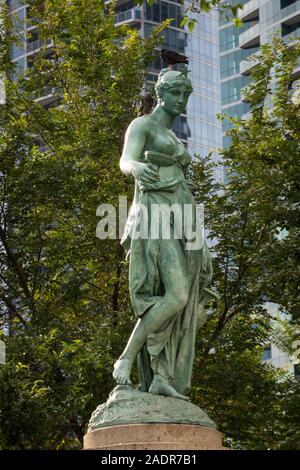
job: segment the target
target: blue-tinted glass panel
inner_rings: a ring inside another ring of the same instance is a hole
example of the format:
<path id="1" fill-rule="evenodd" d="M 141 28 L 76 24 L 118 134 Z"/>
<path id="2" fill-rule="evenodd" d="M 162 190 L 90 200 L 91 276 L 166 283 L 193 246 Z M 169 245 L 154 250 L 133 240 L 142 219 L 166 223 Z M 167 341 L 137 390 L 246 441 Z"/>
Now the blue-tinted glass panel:
<path id="1" fill-rule="evenodd" d="M 296 3 L 297 0 L 281 0 L 280 4 L 280 8 L 283 9 L 295 3 Z"/>
<path id="2" fill-rule="evenodd" d="M 184 10 L 182 6 L 174 5 L 173 3 L 165 2 L 157 2 L 150 6 L 146 1 L 144 4 L 144 18 L 149 21 L 152 21 L 156 23 L 161 23 L 168 18 L 173 18 L 174 20 L 170 25 L 177 28 L 181 28 L 180 24 L 182 20 Z"/>
<path id="3" fill-rule="evenodd" d="M 120 5 L 119 3 L 116 7 L 116 13 L 124 12 L 129 10 L 135 7 L 136 5 L 133 0 L 131 0 L 124 3 Z"/>
<path id="4" fill-rule="evenodd" d="M 235 51 L 225 54 L 220 57 L 220 62 L 221 78 L 225 78 L 240 73 L 240 62 L 247 57 L 252 54 L 258 51 L 259 48 L 251 48 L 247 49 L 239 49 Z"/>
<path id="5" fill-rule="evenodd" d="M 8 0 L 7 3 L 10 10 L 13 10 L 18 8 L 24 5 L 25 2 L 21 0 Z"/>
<path id="6" fill-rule="evenodd" d="M 267 346 L 269 347 L 264 348 L 264 350 L 262 354 L 262 360 L 270 360 L 272 356 L 271 346 Z"/>
<path id="7" fill-rule="evenodd" d="M 25 43 L 24 34 L 20 34 L 19 37 L 19 41 L 16 43 L 14 43 L 10 52 L 10 55 L 12 59 L 15 59 L 23 55 L 24 55 L 25 49 Z"/>
<path id="8" fill-rule="evenodd" d="M 241 99 L 241 88 L 242 88 L 248 84 L 250 79 L 249 77 L 239 76 L 239 77 L 232 79 L 222 83 L 221 86 L 221 93 L 222 105 L 228 104 L 234 101 L 237 101 Z"/>
<path id="9" fill-rule="evenodd" d="M 23 30 L 24 30 L 25 20 L 25 8 L 22 8 L 11 14 L 13 28 L 13 32 L 19 32 Z"/>
<path id="10" fill-rule="evenodd" d="M 255 19 L 254 21 L 244 22 L 243 26 L 238 28 L 237 28 L 233 25 L 229 27 L 221 29 L 219 33 L 220 51 L 224 52 L 231 49 L 239 47 L 239 35 L 253 26 L 259 22 Z"/>

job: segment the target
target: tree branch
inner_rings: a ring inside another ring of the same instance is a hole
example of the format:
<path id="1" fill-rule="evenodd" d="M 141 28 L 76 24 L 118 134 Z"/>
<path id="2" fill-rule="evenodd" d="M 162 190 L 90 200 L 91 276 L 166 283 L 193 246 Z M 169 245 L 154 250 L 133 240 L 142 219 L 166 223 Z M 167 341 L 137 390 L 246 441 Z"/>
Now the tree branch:
<path id="1" fill-rule="evenodd" d="M 0 227 L 0 238 L 6 253 L 8 259 L 17 276 L 19 280 L 20 285 L 26 297 L 30 300 L 32 305 L 32 295 L 28 287 L 26 277 L 24 273 L 22 268 L 18 262 L 16 257 L 9 245 L 6 238 L 6 235 L 3 230 L 1 226 Z"/>

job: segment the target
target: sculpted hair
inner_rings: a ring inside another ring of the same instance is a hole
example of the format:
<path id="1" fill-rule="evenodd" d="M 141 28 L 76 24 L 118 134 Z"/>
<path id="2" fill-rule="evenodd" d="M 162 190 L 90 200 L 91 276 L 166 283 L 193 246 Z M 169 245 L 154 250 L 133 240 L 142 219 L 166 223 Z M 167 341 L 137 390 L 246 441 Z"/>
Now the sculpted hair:
<path id="1" fill-rule="evenodd" d="M 172 70 L 165 68 L 161 70 L 155 87 L 156 94 L 159 100 L 167 90 L 168 91 L 173 88 L 180 86 L 186 87 L 190 94 L 193 90 L 191 80 L 187 77 L 186 72 Z"/>

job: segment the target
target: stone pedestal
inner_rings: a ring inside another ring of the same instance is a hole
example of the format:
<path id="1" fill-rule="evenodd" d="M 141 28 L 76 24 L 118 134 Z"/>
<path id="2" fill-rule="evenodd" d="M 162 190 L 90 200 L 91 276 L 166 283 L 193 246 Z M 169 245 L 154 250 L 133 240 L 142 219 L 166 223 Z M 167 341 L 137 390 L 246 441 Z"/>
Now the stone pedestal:
<path id="1" fill-rule="evenodd" d="M 91 416 L 87 433 L 84 438 L 84 449 L 107 450 L 222 450 L 221 433 L 216 430 L 216 425 L 203 410 L 190 402 L 180 399 L 153 394 L 139 391 L 127 385 L 118 385 L 110 394 L 106 402 L 98 406 Z"/>
<path id="2" fill-rule="evenodd" d="M 90 431 L 84 436 L 84 449 L 87 450 L 226 450 L 222 446 L 221 437 L 221 433 L 214 429 L 200 426 L 185 424 L 172 424 L 148 423 L 146 424 L 134 424 L 110 426 Z"/>

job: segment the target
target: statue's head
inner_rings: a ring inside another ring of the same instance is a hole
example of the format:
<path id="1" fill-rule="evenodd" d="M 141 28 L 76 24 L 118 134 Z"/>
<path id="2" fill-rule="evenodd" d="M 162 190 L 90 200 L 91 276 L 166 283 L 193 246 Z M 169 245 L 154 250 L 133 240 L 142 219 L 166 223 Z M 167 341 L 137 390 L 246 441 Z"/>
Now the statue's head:
<path id="1" fill-rule="evenodd" d="M 155 88 L 158 102 L 165 110 L 165 111 L 174 116 L 181 114 L 185 109 L 189 96 L 193 90 L 191 82 L 187 75 L 186 71 L 178 71 L 167 69 L 162 69 L 159 75 Z"/>

